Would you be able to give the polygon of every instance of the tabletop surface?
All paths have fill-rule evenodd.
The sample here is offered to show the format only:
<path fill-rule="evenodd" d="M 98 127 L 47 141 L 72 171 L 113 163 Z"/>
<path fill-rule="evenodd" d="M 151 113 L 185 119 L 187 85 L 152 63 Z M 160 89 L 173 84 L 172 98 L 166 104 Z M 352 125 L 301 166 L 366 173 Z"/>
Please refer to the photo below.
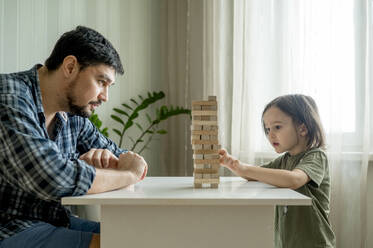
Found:
<path fill-rule="evenodd" d="M 218 188 L 194 188 L 193 183 L 193 177 L 146 177 L 144 180 L 134 185 L 118 190 L 103 193 L 80 196 L 62 198 L 62 204 L 67 205 L 181 205 L 185 206 L 200 205 L 220 205 L 224 206 L 229 205 L 311 205 L 311 198 L 303 195 L 293 190 L 285 188 L 278 188 L 264 183 L 253 181 L 248 181 L 239 177 L 220 177 L 220 183 Z"/>

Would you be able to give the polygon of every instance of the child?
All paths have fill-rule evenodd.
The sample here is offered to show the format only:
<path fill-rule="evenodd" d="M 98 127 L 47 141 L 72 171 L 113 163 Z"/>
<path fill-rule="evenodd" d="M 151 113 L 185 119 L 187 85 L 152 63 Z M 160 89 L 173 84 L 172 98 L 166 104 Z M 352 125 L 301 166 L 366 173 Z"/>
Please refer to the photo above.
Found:
<path fill-rule="evenodd" d="M 290 188 L 312 199 L 312 206 L 277 206 L 275 214 L 275 248 L 313 248 L 320 247 L 324 248 L 335 247 L 335 237 L 328 219 L 329 211 L 330 183 L 328 160 L 323 150 L 324 146 L 324 134 L 316 104 L 311 97 L 297 94 L 281 96 L 270 102 L 265 108 L 262 115 L 262 123 L 265 134 L 277 153 L 285 153 L 276 159 L 259 167 L 246 164 L 241 162 L 230 155 L 223 149 L 219 151 L 221 165 L 229 169 L 239 176 L 249 180 L 258 180 L 279 187 Z"/>

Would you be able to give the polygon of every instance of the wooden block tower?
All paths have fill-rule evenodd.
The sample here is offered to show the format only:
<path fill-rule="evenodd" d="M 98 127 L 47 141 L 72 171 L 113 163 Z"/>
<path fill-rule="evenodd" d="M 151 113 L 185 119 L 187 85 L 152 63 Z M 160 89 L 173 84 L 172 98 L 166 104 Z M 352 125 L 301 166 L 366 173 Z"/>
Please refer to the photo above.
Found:
<path fill-rule="evenodd" d="M 202 188 L 203 185 L 208 185 L 212 188 L 217 188 L 219 184 L 219 168 L 220 168 L 218 151 L 220 147 L 218 140 L 217 102 L 216 96 L 209 96 L 207 101 L 192 101 L 192 115 L 191 138 L 193 151 L 194 171 L 194 188 Z"/>

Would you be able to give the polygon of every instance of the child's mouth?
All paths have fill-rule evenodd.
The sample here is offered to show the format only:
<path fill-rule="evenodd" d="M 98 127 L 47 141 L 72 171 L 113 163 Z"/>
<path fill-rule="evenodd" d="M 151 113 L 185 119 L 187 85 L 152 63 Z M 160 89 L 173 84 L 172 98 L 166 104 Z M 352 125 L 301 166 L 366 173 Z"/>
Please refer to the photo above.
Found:
<path fill-rule="evenodd" d="M 278 144 L 280 143 L 273 143 L 273 147 L 274 145 L 275 147 L 280 145 Z"/>

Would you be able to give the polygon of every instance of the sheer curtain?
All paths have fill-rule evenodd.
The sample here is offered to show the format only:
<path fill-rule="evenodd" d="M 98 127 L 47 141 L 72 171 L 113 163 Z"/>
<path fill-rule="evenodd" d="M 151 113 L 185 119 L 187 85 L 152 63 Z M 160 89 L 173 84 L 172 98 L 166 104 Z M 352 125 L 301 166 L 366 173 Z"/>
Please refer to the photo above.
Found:
<path fill-rule="evenodd" d="M 299 1 L 251 0 L 221 1 L 207 0 L 204 5 L 204 95 L 218 94 L 220 123 L 220 142 L 238 158 L 249 163 L 259 163 L 277 156 L 267 142 L 261 130 L 260 123 L 261 113 L 266 103 L 277 96 L 290 93 L 302 93 L 312 96 L 318 104 L 321 116 L 326 132 L 332 179 L 331 212 L 330 218 L 337 237 L 338 247 L 368 247 L 367 214 L 367 174 L 372 148 L 372 96 L 372 0 L 327 0 Z"/>

